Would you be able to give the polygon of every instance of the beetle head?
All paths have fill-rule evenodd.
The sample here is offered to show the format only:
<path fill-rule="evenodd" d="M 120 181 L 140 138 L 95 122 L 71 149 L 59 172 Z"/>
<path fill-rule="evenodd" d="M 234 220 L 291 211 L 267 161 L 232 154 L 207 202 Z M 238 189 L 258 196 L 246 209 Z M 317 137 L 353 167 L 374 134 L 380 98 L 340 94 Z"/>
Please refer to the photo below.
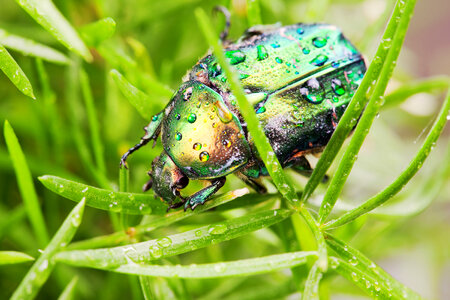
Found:
<path fill-rule="evenodd" d="M 155 193 L 157 195 L 167 202 L 171 202 L 176 199 L 177 196 L 180 196 L 179 190 L 184 188 L 188 185 L 189 181 L 188 177 L 182 173 L 180 169 L 176 166 L 170 157 L 164 152 L 160 156 L 155 158 L 152 163 L 152 171 L 148 173 L 152 179 L 152 186 Z"/>

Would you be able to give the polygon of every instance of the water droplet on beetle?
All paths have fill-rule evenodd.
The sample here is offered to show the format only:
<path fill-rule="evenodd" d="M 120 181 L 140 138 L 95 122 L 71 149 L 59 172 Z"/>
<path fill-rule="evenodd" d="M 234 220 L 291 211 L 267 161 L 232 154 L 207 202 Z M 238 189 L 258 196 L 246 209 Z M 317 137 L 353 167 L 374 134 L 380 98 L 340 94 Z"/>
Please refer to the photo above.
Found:
<path fill-rule="evenodd" d="M 182 138 L 182 134 L 179 132 L 178 131 L 175 135 L 175 139 L 178 141 L 180 141 Z"/>
<path fill-rule="evenodd" d="M 176 114 L 175 117 L 176 120 L 180 120 L 181 117 L 180 114 Z"/>
<path fill-rule="evenodd" d="M 189 87 L 183 91 L 183 99 L 184 101 L 188 101 L 189 100 L 191 96 L 193 91 L 193 87 Z"/>
<path fill-rule="evenodd" d="M 301 35 L 304 33 L 304 29 L 302 28 L 297 28 L 296 32 Z"/>
<path fill-rule="evenodd" d="M 189 123 L 193 123 L 195 122 L 197 118 L 196 114 L 192 113 L 187 117 L 187 119 Z"/>
<path fill-rule="evenodd" d="M 232 114 L 222 101 L 215 101 L 214 103 L 214 107 L 217 115 L 222 122 L 225 123 L 229 123 L 232 119 L 233 115 Z"/>
<path fill-rule="evenodd" d="M 314 39 L 313 37 L 312 43 L 316 48 L 320 48 L 324 47 L 327 43 L 327 39 L 322 37 L 315 37 Z"/>
<path fill-rule="evenodd" d="M 200 161 L 204 162 L 208 161 L 210 157 L 208 152 L 206 151 L 204 151 L 200 153 L 199 156 Z"/>
<path fill-rule="evenodd" d="M 276 56 L 275 61 L 280 64 L 284 61 L 281 59 L 282 58 L 277 57 Z"/>
<path fill-rule="evenodd" d="M 338 68 L 340 65 L 341 64 L 337 61 L 333 61 L 331 64 L 332 67 L 334 68 Z"/>
<path fill-rule="evenodd" d="M 152 118 L 152 120 L 153 122 L 158 120 L 158 115 L 154 115 Z"/>
<path fill-rule="evenodd" d="M 225 147 L 230 148 L 231 146 L 231 141 L 227 140 L 225 140 L 224 139 L 223 144 Z"/>
<path fill-rule="evenodd" d="M 229 61 L 231 65 L 235 65 L 241 63 L 245 61 L 246 55 L 240 50 L 230 50 L 225 52 L 225 56 L 231 60 Z"/>
<path fill-rule="evenodd" d="M 278 41 L 276 41 L 270 45 L 274 48 L 279 48 L 280 47 L 280 43 L 279 45 Z"/>
<path fill-rule="evenodd" d="M 260 114 L 265 112 L 266 110 L 267 109 L 263 106 L 259 108 L 256 112 L 256 114 Z"/>
<path fill-rule="evenodd" d="M 307 55 L 308 53 L 309 55 L 310 51 L 308 48 L 303 48 L 302 50 L 303 54 Z"/>
<path fill-rule="evenodd" d="M 202 146 L 200 143 L 196 143 L 193 145 L 193 149 L 198 151 L 199 150 L 203 147 Z"/>
<path fill-rule="evenodd" d="M 257 48 L 257 60 L 260 61 L 264 60 L 269 56 L 266 48 L 262 45 L 258 45 Z"/>
<path fill-rule="evenodd" d="M 325 54 L 320 54 L 315 57 L 315 58 L 310 61 L 310 64 L 317 66 L 323 66 L 328 60 L 328 56 L 324 55 Z"/>
<path fill-rule="evenodd" d="M 301 88 L 300 89 L 300 94 L 305 97 L 310 102 L 314 104 L 318 104 L 322 102 L 324 99 L 325 94 L 324 90 L 322 86 L 316 78 L 311 78 L 313 79 L 308 80 L 306 84 Z"/>
<path fill-rule="evenodd" d="M 339 79 L 332 79 L 331 82 L 331 86 L 333 90 L 336 95 L 341 96 L 345 93 L 345 91 L 344 87 Z"/>

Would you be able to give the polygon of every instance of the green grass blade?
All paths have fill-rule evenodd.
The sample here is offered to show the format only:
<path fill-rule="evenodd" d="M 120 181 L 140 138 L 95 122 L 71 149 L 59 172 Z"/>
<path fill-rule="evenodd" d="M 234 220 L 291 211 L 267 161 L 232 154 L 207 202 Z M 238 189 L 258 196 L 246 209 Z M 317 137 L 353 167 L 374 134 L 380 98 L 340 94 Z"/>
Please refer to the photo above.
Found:
<path fill-rule="evenodd" d="M 281 165 L 278 160 L 256 116 L 253 106 L 247 100 L 239 80 L 226 59 L 220 42 L 212 28 L 211 22 L 204 11 L 200 7 L 194 11 L 199 25 L 207 41 L 213 48 L 214 54 L 222 68 L 225 72 L 233 94 L 236 98 L 241 112 L 251 134 L 260 155 L 265 164 L 270 175 L 279 191 L 292 205 L 296 206 L 297 196 L 292 186 L 288 184 Z"/>
<path fill-rule="evenodd" d="M 213 198 L 205 203 L 204 205 L 196 207 L 195 211 L 189 210 L 185 212 L 182 210 L 173 210 L 165 215 L 144 224 L 139 225 L 127 229 L 127 231 L 121 231 L 108 235 L 93 238 L 88 240 L 76 242 L 70 245 L 68 249 L 84 249 L 106 247 L 115 245 L 126 242 L 130 243 L 139 238 L 143 235 L 152 231 L 158 228 L 164 227 L 184 219 L 191 216 L 197 215 L 220 205 L 228 203 L 238 198 L 241 202 L 250 191 L 246 188 L 232 191 Z"/>
<path fill-rule="evenodd" d="M 25 95 L 32 98 L 32 99 L 36 99 L 33 93 L 33 89 L 29 80 L 25 74 L 20 67 L 13 58 L 4 47 L 0 42 L 0 68 L 4 73 L 17 88 L 20 91 Z"/>
<path fill-rule="evenodd" d="M 144 119 L 147 119 L 151 116 L 157 113 L 162 109 L 162 105 L 157 102 L 156 103 L 151 100 L 149 96 L 135 87 L 128 81 L 125 78 L 119 71 L 115 70 L 111 70 L 110 74 L 118 86 L 120 90 L 123 94 L 130 102 Z"/>
<path fill-rule="evenodd" d="M 130 263 L 122 265 L 112 270 L 115 272 L 138 275 L 163 277 L 194 278 L 201 278 L 206 279 L 213 278 L 226 277 L 247 276 L 271 272 L 287 268 L 291 268 L 306 263 L 308 257 L 315 256 L 316 252 L 296 252 L 280 254 L 257 258 L 246 259 L 234 261 L 214 263 L 198 265 L 180 266 L 182 265 L 172 266 L 150 265 Z"/>
<path fill-rule="evenodd" d="M 371 273 L 366 272 L 339 258 L 335 257 L 330 257 L 330 264 L 331 268 L 348 280 L 353 283 L 370 296 L 376 299 L 403 299 L 399 297 L 394 297 L 393 293 L 389 291 L 387 287 L 383 286 L 377 279 L 373 277 Z"/>
<path fill-rule="evenodd" d="M 305 285 L 304 291 L 302 295 L 302 299 L 305 300 L 314 300 L 319 299 L 319 284 L 322 277 L 323 276 L 321 271 L 320 271 L 317 263 L 315 263 L 311 269 L 308 275 Z"/>
<path fill-rule="evenodd" d="M 331 228 L 343 225 L 376 208 L 384 203 L 398 193 L 418 171 L 422 167 L 423 163 L 430 153 L 443 130 L 448 118 L 448 113 L 450 109 L 450 88 L 437 118 L 434 123 L 422 146 L 417 153 L 406 169 L 399 175 L 395 181 L 386 188 L 356 208 L 336 219 L 329 222 L 325 225 L 325 228 Z"/>
<path fill-rule="evenodd" d="M 115 192 L 90 186 L 55 176 L 46 175 L 39 178 L 43 185 L 60 196 L 78 202 L 84 197 L 86 198 L 86 205 L 92 207 L 108 211 L 139 215 L 144 214 L 149 214 L 164 215 L 167 209 L 167 204 L 157 199 L 156 200 L 152 194 L 146 194 Z"/>
<path fill-rule="evenodd" d="M 29 169 L 23 152 L 13 129 L 7 120 L 4 122 L 4 134 L 6 143 L 15 171 L 20 192 L 25 205 L 26 210 L 35 234 L 40 246 L 42 247 L 46 245 L 49 239 L 47 230 L 42 213 L 39 202 L 33 182 L 32 176 Z"/>
<path fill-rule="evenodd" d="M 397 296 L 409 299 L 414 299 L 419 298 L 416 293 L 395 279 L 356 249 L 352 248 L 347 244 L 328 234 L 326 238 L 327 243 L 340 257 L 344 261 L 358 269 L 362 270 L 378 281 L 379 287 L 390 291 Z"/>
<path fill-rule="evenodd" d="M 396 6 L 385 31 L 382 40 L 372 61 L 361 83 L 342 117 L 341 118 L 331 138 L 323 152 L 313 172 L 304 189 L 301 200 L 306 201 L 312 194 L 322 180 L 349 134 L 355 125 L 368 100 L 367 93 L 373 82 L 378 79 L 383 65 L 386 59 L 390 47 L 386 47 L 387 42 L 394 36 L 398 26 L 399 18 L 401 15 L 400 8 L 403 6 L 402 1 L 398 1 Z"/>
<path fill-rule="evenodd" d="M 315 235 L 318 243 L 319 250 L 319 260 L 322 271 L 325 271 L 327 267 L 327 257 L 325 243 L 315 221 L 308 211 L 303 207 L 299 207 L 299 202 L 294 189 L 288 182 L 284 173 L 283 169 L 276 156 L 259 122 L 253 107 L 248 101 L 237 77 L 225 57 L 220 41 L 213 30 L 211 23 L 203 9 L 199 8 L 195 11 L 198 24 L 208 43 L 212 46 L 214 54 L 225 72 L 233 94 L 236 98 L 243 117 L 247 124 L 249 132 L 254 140 L 255 145 L 274 183 L 279 191 L 283 196 L 292 206 L 297 207 L 298 211 L 305 219 Z"/>
<path fill-rule="evenodd" d="M 88 45 L 96 47 L 100 45 L 104 41 L 110 38 L 114 35 L 116 28 L 116 22 L 112 18 L 108 17 L 86 25 L 80 29 L 80 34 L 82 38 Z"/>
<path fill-rule="evenodd" d="M 12 34 L 0 28 L 0 43 L 7 48 L 20 52 L 24 55 L 37 57 L 47 61 L 59 64 L 69 64 L 70 62 L 69 58 L 62 53 L 54 49 L 47 46 L 26 38 Z"/>
<path fill-rule="evenodd" d="M 75 297 L 76 289 L 75 289 L 78 282 L 78 278 L 76 275 L 69 283 L 61 294 L 58 298 L 58 300 L 69 300 L 76 299 Z"/>
<path fill-rule="evenodd" d="M 414 9 L 416 0 L 408 1 L 400 18 L 398 28 L 393 38 L 392 44 L 385 61 L 378 80 L 371 97 L 355 131 L 350 143 L 344 154 L 334 175 L 332 178 L 319 211 L 319 222 L 323 224 L 333 208 L 341 192 L 346 181 L 357 158 L 358 153 L 380 108 L 384 102 L 383 96 L 389 80 L 391 76 L 401 49 Z"/>
<path fill-rule="evenodd" d="M 19 299 L 31 299 L 35 297 L 44 283 L 45 283 L 52 271 L 55 264 L 53 258 L 56 252 L 57 252 L 64 248 L 72 239 L 80 225 L 84 210 L 85 200 L 81 200 L 70 213 L 64 221 L 63 223 L 40 256 L 27 273 L 18 287 L 15 291 L 11 298 L 12 300 Z"/>
<path fill-rule="evenodd" d="M 21 252 L 11 251 L 0 251 L 0 265 L 16 264 L 26 262 L 32 261 L 35 259 L 34 258 L 26 254 Z"/>
<path fill-rule="evenodd" d="M 247 0 L 247 15 L 248 23 L 249 27 L 250 27 L 263 24 L 262 22 L 260 9 L 260 5 L 259 0 Z"/>
<path fill-rule="evenodd" d="M 292 212 L 288 210 L 279 209 L 260 212 L 194 229 L 186 232 L 172 235 L 158 239 L 119 247 L 91 250 L 77 250 L 61 252 L 57 255 L 57 260 L 71 265 L 105 269 L 114 269 L 121 265 L 127 264 L 132 262 L 139 263 L 160 259 L 188 252 L 242 236 L 254 231 L 270 226 L 287 218 Z"/>
<path fill-rule="evenodd" d="M 38 23 L 51 34 L 60 42 L 70 50 L 80 55 L 88 62 L 92 61 L 92 57 L 89 51 L 75 30 L 54 5 L 50 0 L 17 0 L 15 1 Z"/>
<path fill-rule="evenodd" d="M 100 128 L 98 119 L 99 117 L 96 111 L 89 78 L 88 75 L 84 69 L 80 69 L 80 83 L 86 109 L 90 130 L 91 138 L 91 142 L 95 159 L 96 164 L 99 172 L 104 174 L 106 170 L 104 155 L 104 147 L 101 139 Z"/>
<path fill-rule="evenodd" d="M 382 108 L 384 109 L 399 105 L 402 102 L 411 96 L 416 94 L 425 92 L 430 93 L 436 90 L 440 90 L 448 88 L 450 85 L 450 77 L 446 76 L 437 76 L 439 77 L 434 77 L 423 80 L 415 81 L 402 85 L 402 86 L 389 94 L 390 95 L 385 96 L 385 103 Z"/>

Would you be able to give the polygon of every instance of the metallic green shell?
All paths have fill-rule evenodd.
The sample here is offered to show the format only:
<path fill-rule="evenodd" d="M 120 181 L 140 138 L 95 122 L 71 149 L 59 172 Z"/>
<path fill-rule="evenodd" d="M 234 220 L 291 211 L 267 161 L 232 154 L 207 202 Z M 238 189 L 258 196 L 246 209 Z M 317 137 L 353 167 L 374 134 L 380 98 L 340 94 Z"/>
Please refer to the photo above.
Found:
<path fill-rule="evenodd" d="M 192 179 L 200 178 L 205 179 L 215 178 L 226 175 L 246 164 L 251 154 L 249 145 L 244 135 L 240 121 L 226 106 L 221 96 L 215 91 L 199 82 L 188 82 L 182 85 L 170 104 L 169 111 L 162 124 L 162 139 L 164 148 L 166 152 L 185 175 Z"/>
<path fill-rule="evenodd" d="M 255 99 L 255 110 L 277 156 L 284 166 L 288 166 L 293 157 L 321 148 L 326 145 L 346 107 L 360 83 L 366 69 L 362 56 L 335 26 L 320 24 L 299 24 L 285 27 L 263 26 L 250 29 L 238 42 L 229 45 L 224 49 L 230 63 L 240 75 L 241 82 L 247 93 L 249 99 Z M 209 85 L 224 96 L 224 101 L 232 112 L 242 121 L 239 111 L 234 105 L 227 79 L 213 56 L 209 55 L 199 61 L 189 74 L 189 78 Z M 255 151 L 251 137 L 248 138 L 254 152 Z"/>

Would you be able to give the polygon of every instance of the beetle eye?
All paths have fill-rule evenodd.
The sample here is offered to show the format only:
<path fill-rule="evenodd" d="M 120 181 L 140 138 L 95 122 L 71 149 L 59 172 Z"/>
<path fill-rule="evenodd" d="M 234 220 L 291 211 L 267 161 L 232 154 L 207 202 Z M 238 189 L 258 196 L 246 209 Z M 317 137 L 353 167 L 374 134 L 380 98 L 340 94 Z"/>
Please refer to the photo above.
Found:
<path fill-rule="evenodd" d="M 175 184 L 175 187 L 178 189 L 182 189 L 186 187 L 187 186 L 189 182 L 189 178 L 186 176 L 181 177 Z"/>

